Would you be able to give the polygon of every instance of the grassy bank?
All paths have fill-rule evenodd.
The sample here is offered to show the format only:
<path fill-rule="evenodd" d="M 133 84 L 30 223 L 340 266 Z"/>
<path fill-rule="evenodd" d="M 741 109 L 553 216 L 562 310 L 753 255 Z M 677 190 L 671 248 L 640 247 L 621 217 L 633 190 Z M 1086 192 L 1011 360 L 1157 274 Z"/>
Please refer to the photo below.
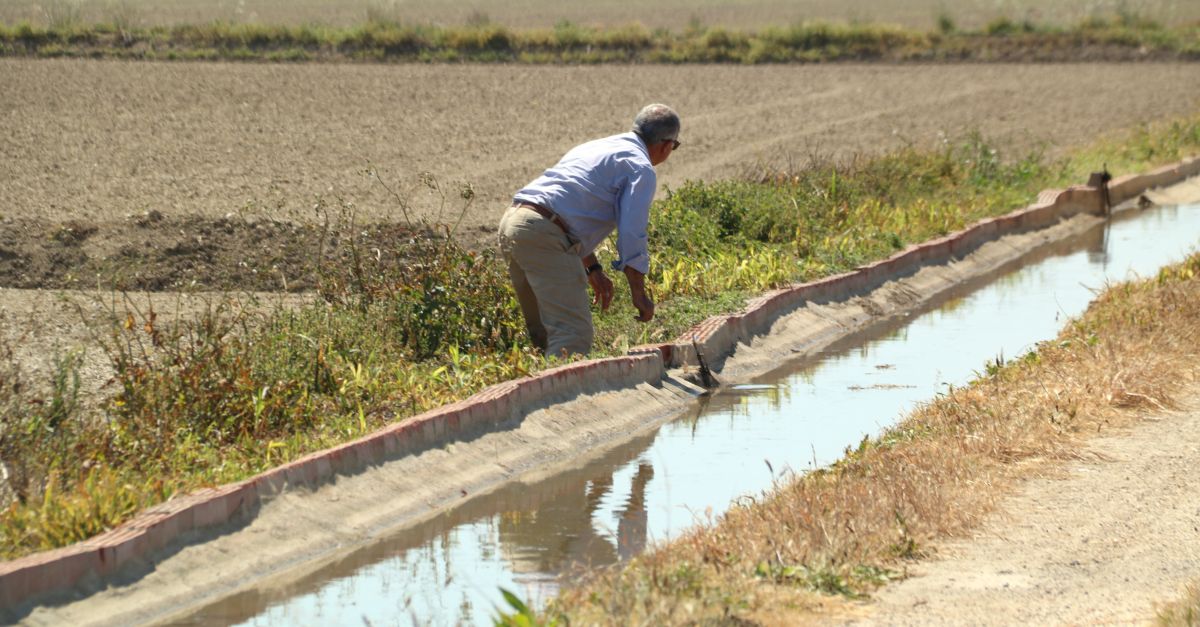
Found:
<path fill-rule="evenodd" d="M 943 393 L 876 438 L 865 439 L 831 467 L 779 482 L 767 495 L 737 501 L 727 513 L 655 551 L 597 575 L 592 581 L 563 593 L 535 622 L 570 624 L 693 624 L 758 622 L 773 624 L 801 623 L 806 610 L 819 618 L 824 595 L 859 596 L 898 576 L 934 542 L 971 530 L 1019 478 L 1045 473 L 1055 462 L 1078 457 L 1087 435 L 1136 422 L 1143 412 L 1173 407 L 1175 395 L 1195 382 L 1200 370 L 1194 359 L 1200 342 L 1200 253 L 1162 270 L 1153 278 L 1109 287 L 1056 337 L 1009 363 L 990 363 L 970 385 Z M 1160 613 L 1166 624 L 1195 624 L 1195 591 L 1192 596 Z"/>
<path fill-rule="evenodd" d="M 201 486 L 230 482 L 471 394 L 491 384 L 544 368 L 546 363 L 529 348 L 508 282 L 492 255 L 467 253 L 433 230 L 415 228 L 401 265 L 380 265 L 359 242 L 351 208 L 331 209 L 341 217 L 323 226 L 324 243 L 337 249 L 319 269 L 319 302 L 291 310 L 266 310 L 230 299 L 212 303 L 202 314 L 173 325 L 161 322 L 158 311 L 114 305 L 111 319 L 89 322 L 114 374 L 100 399 L 81 399 L 79 357 L 65 354 L 54 372 L 41 379 L 22 371 L 8 347 L 0 347 L 0 457 L 6 464 L 11 495 L 0 517 L 0 556 L 10 558 L 75 542 L 110 528 L 148 505 Z M 738 310 L 747 295 L 790 282 L 830 275 L 885 256 L 908 244 L 954 231 L 981 217 L 1003 213 L 1030 201 L 1039 189 L 1081 179 L 1095 162 L 1119 163 L 1138 171 L 1200 150 L 1200 117 L 1137 132 L 1118 142 L 1082 152 L 1071 160 L 1049 163 L 1035 155 L 1005 160 L 977 136 L 928 152 L 910 150 L 851 164 L 814 164 L 801 170 L 770 172 L 751 180 L 688 184 L 654 207 L 650 235 L 654 260 L 649 281 L 660 308 L 653 324 L 636 324 L 627 297 L 619 295 L 612 310 L 597 317 L 597 354 L 622 354 L 632 345 L 673 338 L 710 315 Z M 606 243 L 599 257 L 612 259 Z"/>
<path fill-rule="evenodd" d="M 651 30 L 639 24 L 601 29 L 563 22 L 551 29 L 516 30 L 481 19 L 462 26 L 413 25 L 378 16 L 357 27 L 281 26 L 225 22 L 140 28 L 127 16 L 118 16 L 108 23 L 85 24 L 66 15 L 43 27 L 25 23 L 0 26 L 0 55 L 41 57 L 83 57 L 168 60 L 339 61 L 506 62 L 531 63 L 779 63 L 849 61 L 1103 61 L 1200 59 L 1200 25 L 1168 27 L 1125 11 L 1110 17 L 1093 17 L 1068 27 L 999 18 L 976 30 L 960 30 L 948 16 L 940 20 L 938 29 L 926 32 L 885 25 L 806 23 L 745 32 L 696 24 L 681 31 Z"/>

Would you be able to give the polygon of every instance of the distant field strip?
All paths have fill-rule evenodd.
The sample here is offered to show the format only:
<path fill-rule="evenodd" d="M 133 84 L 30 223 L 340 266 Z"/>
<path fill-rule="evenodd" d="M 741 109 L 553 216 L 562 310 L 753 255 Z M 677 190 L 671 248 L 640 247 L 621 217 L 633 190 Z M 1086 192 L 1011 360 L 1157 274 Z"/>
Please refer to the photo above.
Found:
<path fill-rule="evenodd" d="M 272 25 L 223 21 L 201 24 L 143 27 L 119 20 L 95 25 L 69 20 L 43 27 L 28 22 L 0 27 L 0 54 L 11 56 L 111 58 L 169 60 L 336 61 L 507 62 L 528 63 L 782 63 L 848 61 L 972 61 L 977 62 L 1183 60 L 1200 59 L 1200 24 L 1170 27 L 1125 12 L 1111 17 L 1091 17 L 1069 28 L 999 17 L 977 30 L 961 30 L 947 17 L 934 30 L 924 31 L 889 25 L 807 22 L 752 31 L 694 25 L 679 31 L 649 28 L 639 23 L 614 27 L 591 27 L 563 21 L 551 28 L 515 29 L 483 19 L 463 26 L 416 25 L 376 18 L 354 27 Z"/>
<path fill-rule="evenodd" d="M 216 20 L 287 25 L 320 24 L 349 27 L 370 18 L 414 24 L 467 24 L 487 22 L 525 28 L 548 28 L 565 21 L 595 26 L 625 23 L 635 19 L 651 28 L 679 28 L 694 24 L 720 25 L 732 28 L 758 28 L 807 20 L 860 22 L 869 17 L 870 21 L 928 29 L 946 18 L 965 27 L 977 28 L 1000 17 L 1033 17 L 1049 23 L 1070 24 L 1090 16 L 1116 11 L 1132 13 L 1170 24 L 1183 24 L 1200 19 L 1200 4 L 1175 0 L 1004 0 L 955 0 L 952 4 L 942 0 L 804 0 L 665 0 L 633 6 L 625 0 L 338 0 L 240 0 L 236 3 L 205 0 L 0 0 L 0 22 L 47 24 L 72 19 L 89 23 L 124 21 L 135 24 L 164 25 L 211 22 Z"/>

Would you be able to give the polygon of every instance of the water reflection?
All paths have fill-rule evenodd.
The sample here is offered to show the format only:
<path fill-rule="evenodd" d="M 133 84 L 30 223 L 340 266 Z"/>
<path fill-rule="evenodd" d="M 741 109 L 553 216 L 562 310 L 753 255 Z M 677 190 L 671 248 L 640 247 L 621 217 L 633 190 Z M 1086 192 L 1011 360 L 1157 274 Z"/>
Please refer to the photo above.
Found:
<path fill-rule="evenodd" d="M 554 499 L 533 510 L 508 512 L 499 519 L 499 543 L 515 573 L 556 573 L 562 571 L 564 564 L 595 566 L 607 565 L 631 557 L 644 549 L 647 542 L 645 490 L 655 473 L 651 464 L 638 460 L 628 493 L 623 499 L 613 494 L 614 473 L 612 468 L 606 468 L 580 484 L 573 485 Z M 601 506 L 615 498 L 622 501 L 615 515 L 616 530 L 595 525 Z"/>
<path fill-rule="evenodd" d="M 385 623 L 487 623 L 499 601 L 497 586 L 503 585 L 534 601 L 545 600 L 558 591 L 558 574 L 586 567 L 607 565 L 640 553 L 648 544 L 646 494 L 655 477 L 653 465 L 641 457 L 656 436 L 648 433 L 606 453 L 583 466 L 534 483 L 510 485 L 467 502 L 446 514 L 399 532 L 378 543 L 355 550 L 321 566 L 319 570 L 247 590 L 212 605 L 183 620 L 180 624 L 271 624 L 308 625 Z"/>
<path fill-rule="evenodd" d="M 834 343 L 815 359 L 787 364 L 753 382 L 708 397 L 694 412 L 559 475 L 532 483 L 512 485 L 472 499 L 433 520 L 400 531 L 380 542 L 348 553 L 314 572 L 258 587 L 222 601 L 194 615 L 195 622 L 267 624 L 460 623 L 484 623 L 501 602 L 498 587 L 506 587 L 539 604 L 557 592 L 560 575 L 623 560 L 726 507 L 735 498 L 770 488 L 781 473 L 831 463 L 864 437 L 878 433 L 916 405 L 952 385 L 966 384 L 991 358 L 1019 355 L 1056 333 L 1064 317 L 1079 314 L 1091 298 L 1092 290 L 1136 272 L 1144 275 L 1195 247 L 1200 229 L 1200 209 L 1167 209 L 1119 220 L 1073 240 L 1044 248 L 1019 271 L 1009 267 L 951 290 L 939 303 Z"/>

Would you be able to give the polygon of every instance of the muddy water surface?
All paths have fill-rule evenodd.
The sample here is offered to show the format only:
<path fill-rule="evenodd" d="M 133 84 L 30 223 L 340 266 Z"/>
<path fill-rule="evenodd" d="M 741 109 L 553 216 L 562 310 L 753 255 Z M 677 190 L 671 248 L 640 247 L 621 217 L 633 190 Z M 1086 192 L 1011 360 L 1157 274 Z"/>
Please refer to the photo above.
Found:
<path fill-rule="evenodd" d="M 789 364 L 761 380 L 719 393 L 691 413 L 571 471 L 531 484 L 510 486 L 466 503 L 432 521 L 400 529 L 384 541 L 356 550 L 311 572 L 264 584 L 207 607 L 189 619 L 197 623 L 239 623 L 255 625 L 402 624 L 488 623 L 503 601 L 499 591 L 502 586 L 537 604 L 555 594 L 561 577 L 584 567 L 611 564 L 680 533 L 685 527 L 722 511 L 733 499 L 760 493 L 785 474 L 831 463 L 864 437 L 878 434 L 919 403 L 950 387 L 966 384 L 994 361 L 1017 357 L 1055 335 L 1068 317 L 1079 315 L 1104 284 L 1154 273 L 1160 266 L 1181 259 L 1200 244 L 1200 205 L 1156 209 L 1123 216 L 1110 225 L 1038 253 L 1022 266 L 962 287 L 932 307 L 829 348 L 817 357 Z"/>

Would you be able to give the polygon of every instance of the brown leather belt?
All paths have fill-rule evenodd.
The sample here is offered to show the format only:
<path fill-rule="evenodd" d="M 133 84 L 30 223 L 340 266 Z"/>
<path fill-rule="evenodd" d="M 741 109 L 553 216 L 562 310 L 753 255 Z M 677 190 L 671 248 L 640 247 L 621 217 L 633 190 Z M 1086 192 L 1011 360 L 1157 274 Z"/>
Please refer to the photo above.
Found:
<path fill-rule="evenodd" d="M 532 210 L 546 218 L 561 229 L 565 233 L 571 236 L 571 231 L 561 217 L 549 209 L 540 205 L 523 201 L 518 201 L 513 204 L 514 207 L 526 208 Z"/>

